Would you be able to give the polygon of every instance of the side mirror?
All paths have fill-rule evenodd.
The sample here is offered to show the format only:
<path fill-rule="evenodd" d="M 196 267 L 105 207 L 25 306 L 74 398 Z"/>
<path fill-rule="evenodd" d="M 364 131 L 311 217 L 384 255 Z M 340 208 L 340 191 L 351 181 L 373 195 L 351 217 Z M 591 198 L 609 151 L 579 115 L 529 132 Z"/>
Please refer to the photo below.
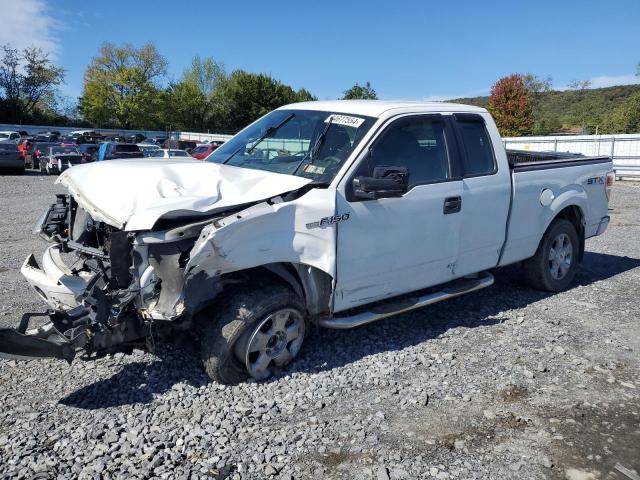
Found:
<path fill-rule="evenodd" d="M 407 191 L 409 172 L 406 167 L 384 166 L 378 166 L 374 168 L 373 177 L 368 177 L 360 176 L 353 179 L 353 189 L 355 198 L 361 200 L 369 200 L 382 198 L 399 197 L 403 195 Z"/>

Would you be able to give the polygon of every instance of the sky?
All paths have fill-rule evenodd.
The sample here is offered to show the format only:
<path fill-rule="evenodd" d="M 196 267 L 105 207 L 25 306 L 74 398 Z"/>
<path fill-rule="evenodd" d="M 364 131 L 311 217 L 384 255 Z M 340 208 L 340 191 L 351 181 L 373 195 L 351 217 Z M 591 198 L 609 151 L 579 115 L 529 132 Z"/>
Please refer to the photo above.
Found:
<path fill-rule="evenodd" d="M 84 70 L 103 42 L 128 43 L 139 46 L 150 40 L 169 61 L 168 81 L 179 77 L 194 55 L 209 56 L 224 64 L 228 72 L 237 69 L 269 74 L 296 89 L 303 87 L 322 100 L 339 98 L 352 84 L 370 81 L 381 99 L 435 100 L 488 94 L 492 84 L 500 77 L 513 73 L 532 73 L 544 77 L 551 75 L 555 89 L 563 89 L 573 80 L 591 80 L 593 87 L 640 83 L 635 69 L 640 61 L 640 0 L 541 0 L 533 1 L 501 0 L 392 0 L 257 1 L 171 0 L 99 0 L 0 0 L 1 23 L 0 44 L 10 43 L 18 48 L 33 45 L 43 48 L 67 73 L 62 93 L 72 98 L 81 95 Z"/>

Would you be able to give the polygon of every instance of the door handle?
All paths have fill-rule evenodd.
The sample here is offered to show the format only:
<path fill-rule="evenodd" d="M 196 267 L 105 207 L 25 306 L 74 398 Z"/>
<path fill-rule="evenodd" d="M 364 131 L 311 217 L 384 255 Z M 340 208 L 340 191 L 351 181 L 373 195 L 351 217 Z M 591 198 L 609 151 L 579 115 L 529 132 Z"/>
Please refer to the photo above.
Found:
<path fill-rule="evenodd" d="M 445 198 L 443 208 L 443 214 L 450 214 L 460 212 L 461 210 L 462 201 L 460 196 L 453 197 L 449 197 Z"/>

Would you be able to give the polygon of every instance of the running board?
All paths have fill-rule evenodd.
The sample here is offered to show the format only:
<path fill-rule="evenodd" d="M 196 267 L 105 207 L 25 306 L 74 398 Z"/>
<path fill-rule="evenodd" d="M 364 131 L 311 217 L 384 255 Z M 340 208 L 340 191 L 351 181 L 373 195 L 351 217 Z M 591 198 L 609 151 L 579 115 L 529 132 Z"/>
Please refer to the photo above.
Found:
<path fill-rule="evenodd" d="M 484 288 L 491 286 L 494 282 L 494 275 L 485 272 L 480 276 L 476 278 L 465 278 L 446 285 L 441 290 L 420 296 L 404 298 L 396 302 L 381 304 L 373 308 L 369 311 L 362 312 L 349 316 L 336 316 L 329 318 L 321 318 L 318 323 L 321 326 L 334 329 L 348 329 L 353 328 L 385 318 L 420 308 Z"/>

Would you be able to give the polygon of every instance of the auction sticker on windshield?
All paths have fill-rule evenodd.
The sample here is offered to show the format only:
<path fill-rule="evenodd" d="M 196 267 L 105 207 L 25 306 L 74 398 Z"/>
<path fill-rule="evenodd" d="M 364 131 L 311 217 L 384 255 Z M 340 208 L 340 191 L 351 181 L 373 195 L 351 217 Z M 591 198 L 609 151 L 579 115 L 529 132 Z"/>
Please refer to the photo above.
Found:
<path fill-rule="evenodd" d="M 364 123 L 365 119 L 357 117 L 345 115 L 331 114 L 325 121 L 325 123 L 331 122 L 333 124 L 348 126 L 358 128 Z"/>
<path fill-rule="evenodd" d="M 324 174 L 325 170 L 325 167 L 318 166 L 310 164 L 307 164 L 303 169 L 305 173 L 318 174 Z"/>

